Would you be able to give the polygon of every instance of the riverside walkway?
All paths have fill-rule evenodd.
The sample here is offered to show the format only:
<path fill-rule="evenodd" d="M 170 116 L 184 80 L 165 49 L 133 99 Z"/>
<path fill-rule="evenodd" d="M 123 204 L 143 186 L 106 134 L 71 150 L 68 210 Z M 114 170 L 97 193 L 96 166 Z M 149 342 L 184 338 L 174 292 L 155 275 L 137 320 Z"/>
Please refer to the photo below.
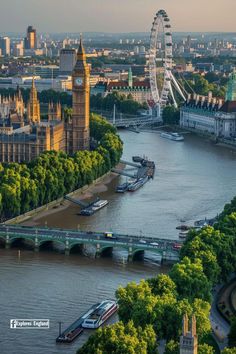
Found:
<path fill-rule="evenodd" d="M 73 248 L 77 246 L 92 245 L 95 249 L 95 253 L 96 257 L 102 256 L 105 252 L 110 251 L 111 253 L 113 248 L 125 249 L 127 252 L 128 261 L 131 261 L 136 255 L 143 255 L 145 251 L 149 251 L 160 256 L 162 261 L 168 261 L 177 262 L 179 259 L 179 253 L 182 243 L 179 241 L 167 239 L 153 238 L 143 236 L 142 238 L 138 236 L 113 233 L 113 238 L 106 238 L 104 232 L 95 232 L 75 230 L 69 230 L 41 227 L 28 227 L 17 225 L 4 225 L 0 225 L 0 242 L 5 244 L 5 248 L 10 248 L 16 240 L 24 241 L 31 245 L 35 251 L 39 251 L 42 246 L 57 244 L 62 244 L 66 255 L 68 255 Z"/>

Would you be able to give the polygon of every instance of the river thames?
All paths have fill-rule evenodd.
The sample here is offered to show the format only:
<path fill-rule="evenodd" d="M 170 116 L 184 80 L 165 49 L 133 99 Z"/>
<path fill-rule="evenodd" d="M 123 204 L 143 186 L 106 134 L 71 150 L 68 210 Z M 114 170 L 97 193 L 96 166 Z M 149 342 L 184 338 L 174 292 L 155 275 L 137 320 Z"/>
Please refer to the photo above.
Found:
<path fill-rule="evenodd" d="M 115 188 L 125 177 L 120 177 L 109 179 L 90 190 L 85 196 L 92 198 L 96 196 L 109 200 L 109 205 L 91 217 L 78 217 L 79 207 L 66 202 L 66 206 L 55 209 L 52 213 L 35 218 L 31 223 L 37 225 L 44 225 L 67 228 L 80 228 L 86 230 L 110 231 L 144 236 L 178 239 L 176 227 L 183 221 L 191 223 L 195 220 L 207 217 L 213 217 L 222 210 L 224 204 L 232 199 L 236 193 L 236 151 L 215 145 L 195 136 L 187 134 L 184 142 L 176 142 L 161 138 L 157 132 L 143 132 L 139 134 L 122 130 L 121 135 L 124 142 L 124 159 L 131 161 L 133 155 L 144 155 L 155 161 L 157 166 L 155 178 L 138 191 L 121 195 L 114 193 Z M 168 270 L 158 265 L 148 254 L 143 262 L 126 263 L 126 252 L 116 249 L 112 258 L 93 259 L 92 255 L 88 256 L 73 254 L 67 257 L 59 253 L 47 251 L 36 253 L 22 248 L 19 258 L 18 247 L 10 250 L 0 249 L 0 292 L 1 314 L 0 350 L 1 354 L 15 353 L 20 354 L 60 353 L 71 354 L 89 337 L 87 333 L 70 345 L 58 345 L 54 342 L 58 332 L 58 321 L 62 321 L 65 328 L 92 304 L 106 298 L 113 298 L 116 288 L 131 281 L 137 281 Z M 16 318 L 23 319 L 50 319 L 50 330 L 14 330 L 9 328 L 9 321 Z"/>

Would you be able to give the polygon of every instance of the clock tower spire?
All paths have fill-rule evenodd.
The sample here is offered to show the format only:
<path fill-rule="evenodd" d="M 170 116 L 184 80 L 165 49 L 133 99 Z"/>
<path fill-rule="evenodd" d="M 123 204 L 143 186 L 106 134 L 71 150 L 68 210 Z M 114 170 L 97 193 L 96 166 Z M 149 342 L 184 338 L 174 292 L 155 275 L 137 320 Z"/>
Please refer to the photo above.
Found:
<path fill-rule="evenodd" d="M 71 128 L 69 132 L 69 153 L 74 153 L 79 150 L 89 150 L 90 144 L 90 134 L 89 130 L 90 110 L 90 68 L 86 61 L 86 56 L 82 41 L 82 37 L 81 35 L 79 48 L 77 54 L 77 59 L 72 75 L 72 103 L 73 101 L 72 110 L 72 119 Z"/>

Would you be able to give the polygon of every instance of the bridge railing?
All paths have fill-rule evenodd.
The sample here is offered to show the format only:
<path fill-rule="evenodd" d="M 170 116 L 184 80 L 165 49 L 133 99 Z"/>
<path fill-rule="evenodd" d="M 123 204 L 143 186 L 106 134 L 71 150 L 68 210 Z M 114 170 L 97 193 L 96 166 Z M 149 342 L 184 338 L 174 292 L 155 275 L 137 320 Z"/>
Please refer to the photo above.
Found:
<path fill-rule="evenodd" d="M 53 228 L 41 227 L 37 228 L 33 227 L 28 227 L 13 225 L 2 225 L 0 228 L 0 234 L 16 234 L 18 229 L 21 231 L 20 234 L 24 234 L 24 231 L 29 231 L 25 233 L 26 237 L 30 235 L 34 237 L 37 235 L 41 237 L 51 237 L 60 238 L 58 237 L 67 238 L 78 238 L 82 237 L 84 240 L 86 237 L 91 240 L 94 236 L 98 240 L 103 240 L 105 232 L 99 231 L 96 232 L 92 231 L 87 231 L 68 229 Z M 135 241 L 140 242 L 140 240 L 144 240 L 149 243 L 154 242 L 169 245 L 174 243 L 177 244 L 182 244 L 183 242 L 179 240 L 167 239 L 163 238 L 147 237 L 144 235 L 140 236 L 127 234 L 120 234 L 113 231 L 113 238 L 110 239 L 114 241 L 125 239 L 129 239 L 130 243 Z M 11 231 L 11 229 L 17 231 Z M 59 233 L 56 236 L 55 233 Z M 146 243 L 141 243 L 144 245 Z"/>

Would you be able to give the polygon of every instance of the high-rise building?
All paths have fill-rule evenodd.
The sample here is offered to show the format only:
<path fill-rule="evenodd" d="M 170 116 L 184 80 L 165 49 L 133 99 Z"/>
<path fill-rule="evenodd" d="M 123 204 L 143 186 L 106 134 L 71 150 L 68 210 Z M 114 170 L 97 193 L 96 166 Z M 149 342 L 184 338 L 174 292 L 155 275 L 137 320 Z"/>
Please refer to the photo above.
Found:
<path fill-rule="evenodd" d="M 131 89 L 133 86 L 133 79 L 132 70 L 130 66 L 128 74 L 128 85 Z"/>
<path fill-rule="evenodd" d="M 75 65 L 76 61 L 76 50 L 74 49 L 61 49 L 60 54 L 60 66 L 59 70 L 61 74 L 66 75 L 71 75 Z"/>
<path fill-rule="evenodd" d="M 25 49 L 35 49 L 37 48 L 37 44 L 36 29 L 35 30 L 32 26 L 28 26 L 27 30 L 27 34 L 24 41 L 25 47 Z"/>
<path fill-rule="evenodd" d="M 90 138 L 89 140 L 90 133 L 89 129 L 90 111 L 90 68 L 86 61 L 86 55 L 83 46 L 81 37 L 79 47 L 77 55 L 77 59 L 72 75 L 72 82 L 73 104 L 72 122 L 70 126 L 68 126 L 67 137 L 67 147 L 69 153 L 74 153 L 79 150 L 84 150 L 89 149 L 90 145 Z"/>
<path fill-rule="evenodd" d="M 196 330 L 196 320 L 195 315 L 192 316 L 190 328 L 189 327 L 189 322 L 187 314 L 185 314 L 183 318 L 183 324 L 182 335 L 180 338 L 180 354 L 197 354 L 198 350 L 198 340 Z"/>
<path fill-rule="evenodd" d="M 30 93 L 30 99 L 28 103 L 27 109 L 28 121 L 34 123 L 39 123 L 40 121 L 40 104 L 37 95 L 37 91 L 35 85 L 34 79 L 33 77 L 32 84 L 32 85 Z"/>
<path fill-rule="evenodd" d="M 10 38 L 8 37 L 0 37 L 0 48 L 3 56 L 9 56 L 10 54 Z"/>
<path fill-rule="evenodd" d="M 13 54 L 15 57 L 19 57 L 24 55 L 24 46 L 23 41 L 18 42 L 20 43 L 15 43 L 14 47 L 13 48 Z"/>
<path fill-rule="evenodd" d="M 139 54 L 140 56 L 144 56 L 146 54 L 146 50 L 145 46 L 140 46 Z"/>
<path fill-rule="evenodd" d="M 135 46 L 134 49 L 134 53 L 135 55 L 139 55 L 139 46 Z"/>

